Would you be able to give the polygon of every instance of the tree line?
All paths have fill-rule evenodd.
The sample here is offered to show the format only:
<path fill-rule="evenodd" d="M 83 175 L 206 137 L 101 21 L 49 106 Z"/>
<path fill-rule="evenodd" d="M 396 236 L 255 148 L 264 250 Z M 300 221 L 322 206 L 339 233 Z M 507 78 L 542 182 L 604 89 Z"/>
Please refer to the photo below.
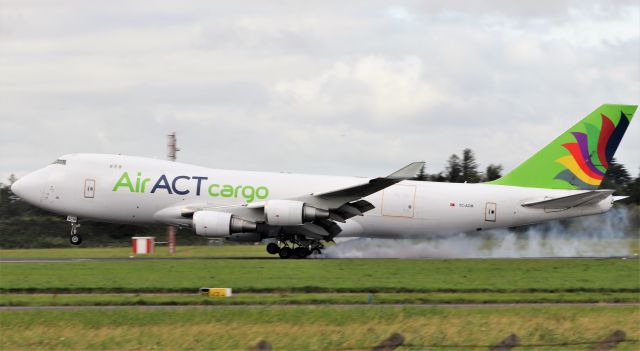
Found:
<path fill-rule="evenodd" d="M 444 170 L 437 173 L 430 174 L 426 172 L 426 167 L 423 167 L 415 179 L 425 181 L 463 183 L 473 183 L 486 182 L 498 179 L 502 176 L 503 167 L 499 164 L 489 164 L 482 172 L 476 160 L 474 152 L 468 148 L 464 148 L 460 156 L 453 153 L 448 159 Z M 640 168 L 638 177 L 633 178 L 625 166 L 619 163 L 613 158 L 609 163 L 609 167 L 599 188 L 604 189 L 611 189 L 615 190 L 617 195 L 625 195 L 630 197 L 623 202 L 628 203 L 640 204 Z"/>
<path fill-rule="evenodd" d="M 422 168 L 416 178 L 416 180 L 425 181 L 460 183 L 474 183 L 491 181 L 500 178 L 503 168 L 500 164 L 491 164 L 487 166 L 484 172 L 480 171 L 473 151 L 469 148 L 465 148 L 460 156 L 453 154 L 447 159 L 445 170 L 437 173 L 431 174 L 427 173 L 425 167 Z"/>
<path fill-rule="evenodd" d="M 7 183 L 0 183 L 0 248 L 43 247 L 68 247 L 69 224 L 64 217 L 47 212 L 27 203 L 12 193 L 10 187 L 18 178 L 11 174 Z M 465 148 L 460 155 L 452 154 L 448 159 L 444 170 L 430 175 L 423 167 L 415 180 L 426 181 L 464 183 L 475 183 L 489 181 L 500 178 L 503 168 L 500 164 L 491 164 L 481 170 L 471 149 Z M 161 225 L 147 226 L 139 226 L 81 221 L 80 233 L 85 237 L 84 246 L 129 246 L 131 236 L 155 236 L 162 242 L 166 234 L 166 227 Z M 600 188 L 614 189 L 618 195 L 630 196 L 623 203 L 640 205 L 640 176 L 633 178 L 624 165 L 612 160 Z M 195 244 L 204 244 L 207 240 L 194 234 L 189 230 L 178 231 L 177 239 L 178 245 Z"/>
<path fill-rule="evenodd" d="M 69 247 L 69 239 L 70 224 L 66 221 L 66 217 L 51 213 L 29 204 L 12 193 L 10 187 L 17 179 L 13 174 L 5 184 L 0 183 L 0 248 L 31 248 L 54 247 Z M 85 239 L 83 246 L 131 246 L 131 236 L 155 236 L 157 241 L 165 241 L 166 235 L 166 225 L 138 226 L 87 221 L 81 219 L 79 232 Z M 178 233 L 177 238 L 177 245 L 198 244 L 204 244 L 207 240 L 194 234 L 190 231 L 185 230 Z"/>

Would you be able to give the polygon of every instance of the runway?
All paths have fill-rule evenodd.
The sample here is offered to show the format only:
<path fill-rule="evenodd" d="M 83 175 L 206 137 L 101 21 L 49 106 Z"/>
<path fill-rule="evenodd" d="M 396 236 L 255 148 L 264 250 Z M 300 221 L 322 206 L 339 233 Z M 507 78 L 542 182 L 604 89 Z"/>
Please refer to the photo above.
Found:
<path fill-rule="evenodd" d="M 197 260 L 218 260 L 222 259 L 229 260 L 271 260 L 279 258 L 277 257 L 251 256 L 204 256 L 200 257 L 142 257 L 102 258 L 12 258 L 4 259 L 0 258 L 0 263 L 45 263 L 68 262 L 109 262 L 130 261 L 132 262 L 137 261 L 174 261 Z"/>

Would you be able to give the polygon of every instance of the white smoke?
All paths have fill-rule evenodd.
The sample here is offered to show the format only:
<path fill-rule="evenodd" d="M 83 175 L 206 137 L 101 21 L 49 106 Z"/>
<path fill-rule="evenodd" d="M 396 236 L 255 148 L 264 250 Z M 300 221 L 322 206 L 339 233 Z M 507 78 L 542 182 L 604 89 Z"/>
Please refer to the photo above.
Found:
<path fill-rule="evenodd" d="M 517 230 L 509 230 L 505 229 L 488 231 L 481 233 L 459 234 L 453 236 L 429 239 L 378 239 L 362 238 L 340 241 L 334 246 L 326 248 L 321 255 L 316 255 L 315 258 L 508 258 L 531 257 L 590 257 L 637 256 L 640 250 L 638 246 L 640 234 L 637 224 L 630 224 L 629 211 L 626 207 L 617 207 L 605 214 L 562 221 L 554 221 Z"/>

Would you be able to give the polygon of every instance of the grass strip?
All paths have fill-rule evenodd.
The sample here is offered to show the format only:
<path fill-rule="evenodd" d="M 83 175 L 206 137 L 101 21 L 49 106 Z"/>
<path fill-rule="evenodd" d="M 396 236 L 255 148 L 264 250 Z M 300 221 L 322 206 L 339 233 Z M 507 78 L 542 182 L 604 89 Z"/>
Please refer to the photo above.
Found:
<path fill-rule="evenodd" d="M 79 350 L 154 349 L 188 350 L 201 349 L 244 350 L 252 347 L 259 339 L 266 339 L 278 350 L 368 350 L 393 333 L 398 332 L 405 336 L 405 346 L 397 350 L 422 349 L 486 349 L 513 333 L 517 334 L 522 345 L 548 345 L 535 350 L 590 349 L 617 329 L 626 331 L 627 338 L 615 350 L 638 350 L 640 312 L 636 306 L 613 306 L 522 306 L 492 309 L 384 307 L 358 308 L 325 306 L 321 307 L 258 307 L 242 309 L 206 309 L 198 308 L 172 309 L 138 309 L 70 310 L 0 311 L 0 350 Z"/>
<path fill-rule="evenodd" d="M 561 260 L 554 259 L 532 260 L 469 259 L 451 260 L 408 260 L 386 259 L 356 260 L 326 260 L 194 259 L 173 261 L 91 261 L 44 263 L 0 263 L 0 292 L 192 292 L 200 287 L 230 287 L 239 292 L 488 292 L 640 292 L 640 260 Z"/>
<path fill-rule="evenodd" d="M 204 297 L 194 294 L 0 294 L 0 306 L 70 306 L 145 305 L 275 305 L 298 304 L 366 304 L 370 303 L 375 304 L 474 304 L 499 303 L 640 303 L 640 294 L 636 293 L 480 293 L 432 293 L 428 294 L 418 293 L 381 294 L 343 293 L 320 294 L 316 293 L 306 294 L 282 294 L 239 294 L 226 298 L 214 298 Z"/>

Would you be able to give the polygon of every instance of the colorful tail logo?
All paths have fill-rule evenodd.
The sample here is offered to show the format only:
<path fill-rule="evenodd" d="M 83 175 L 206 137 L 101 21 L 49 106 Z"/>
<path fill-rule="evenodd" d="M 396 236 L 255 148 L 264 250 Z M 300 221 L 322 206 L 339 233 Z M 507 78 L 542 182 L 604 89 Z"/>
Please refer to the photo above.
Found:
<path fill-rule="evenodd" d="M 617 126 L 614 125 L 610 118 L 601 113 L 602 123 L 600 128 L 588 123 L 585 123 L 587 133 L 577 132 L 571 132 L 577 142 L 561 145 L 571 153 L 558 159 L 555 161 L 567 168 L 556 175 L 555 179 L 563 180 L 575 186 L 580 189 L 595 189 L 600 185 L 609 166 L 609 164 L 629 124 L 629 120 L 625 114 L 621 112 L 621 116 Z"/>

